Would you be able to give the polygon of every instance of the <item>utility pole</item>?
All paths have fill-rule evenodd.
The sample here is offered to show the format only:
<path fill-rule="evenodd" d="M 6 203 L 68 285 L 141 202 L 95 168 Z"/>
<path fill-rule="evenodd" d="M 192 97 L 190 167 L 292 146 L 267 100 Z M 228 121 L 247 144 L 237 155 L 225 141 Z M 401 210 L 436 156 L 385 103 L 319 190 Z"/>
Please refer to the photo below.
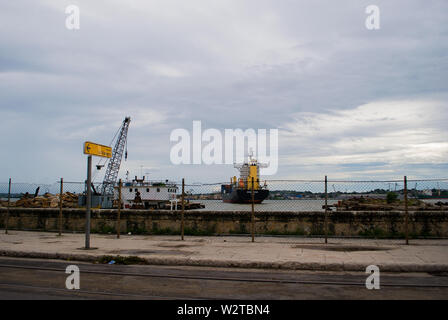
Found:
<path fill-rule="evenodd" d="M 117 239 L 121 238 L 120 237 L 120 226 L 121 212 L 122 194 L 121 195 L 122 187 L 122 181 L 123 180 L 119 179 L 118 192 L 118 202 L 117 221 L 117 228 L 116 226 L 117 232 Z"/>
<path fill-rule="evenodd" d="M 328 223 L 327 219 L 328 213 L 328 180 L 326 175 L 325 178 L 325 215 L 324 219 L 325 243 L 326 245 L 328 242 Z"/>
<path fill-rule="evenodd" d="M 60 185 L 60 191 L 59 208 L 59 236 L 63 235 L 62 234 L 62 218 L 63 198 L 62 200 L 63 194 L 63 178 L 61 178 Z"/>
<path fill-rule="evenodd" d="M 184 213 L 185 207 L 184 194 L 185 182 L 183 177 L 182 182 L 182 191 L 181 200 L 182 204 L 181 215 L 181 239 L 183 242 L 184 238 Z M 177 207 L 177 204 L 176 205 Z"/>
<path fill-rule="evenodd" d="M 409 245 L 408 228 L 409 213 L 408 210 L 408 197 L 407 180 L 407 176 L 405 176 L 404 179 L 404 191 L 405 209 L 405 231 L 406 245 Z"/>
<path fill-rule="evenodd" d="M 11 178 L 9 178 L 8 198 L 7 207 L 7 211 L 5 225 L 5 234 L 8 234 L 9 215 L 10 202 L 11 188 Z"/>
<path fill-rule="evenodd" d="M 90 154 L 87 159 L 87 183 L 86 204 L 86 214 L 85 235 L 85 249 L 90 249 L 90 229 L 91 207 L 91 175 L 92 161 L 92 157 Z"/>

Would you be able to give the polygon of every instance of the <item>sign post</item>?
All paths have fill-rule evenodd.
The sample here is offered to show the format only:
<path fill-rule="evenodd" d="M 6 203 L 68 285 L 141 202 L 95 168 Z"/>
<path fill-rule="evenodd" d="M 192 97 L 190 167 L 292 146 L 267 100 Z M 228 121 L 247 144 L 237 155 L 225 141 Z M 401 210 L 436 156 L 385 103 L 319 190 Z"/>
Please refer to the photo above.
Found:
<path fill-rule="evenodd" d="M 90 230 L 91 208 L 91 202 L 92 168 L 92 155 L 97 156 L 109 158 L 113 157 L 112 156 L 112 148 L 107 146 L 102 145 L 90 142 L 84 142 L 84 154 L 88 154 L 87 161 L 87 180 L 86 185 L 87 183 L 86 198 L 86 212 L 85 235 L 85 249 L 90 249 Z"/>

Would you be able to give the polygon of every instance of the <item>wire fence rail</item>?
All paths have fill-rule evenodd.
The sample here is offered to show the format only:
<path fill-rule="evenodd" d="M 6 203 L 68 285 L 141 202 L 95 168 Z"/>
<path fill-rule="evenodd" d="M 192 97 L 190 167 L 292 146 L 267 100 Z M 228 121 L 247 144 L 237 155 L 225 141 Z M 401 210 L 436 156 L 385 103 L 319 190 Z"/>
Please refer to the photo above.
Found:
<path fill-rule="evenodd" d="M 409 212 L 446 212 L 448 208 L 448 179 L 416 179 L 378 180 L 348 180 L 330 179 L 326 177 L 321 180 L 287 180 L 237 181 L 214 183 L 192 183 L 164 181 L 160 182 L 140 181 L 136 183 L 130 182 L 123 182 L 114 186 L 115 191 L 114 195 L 108 195 L 110 201 L 100 200 L 94 203 L 97 208 L 139 209 L 181 211 L 182 215 L 181 235 L 184 239 L 184 211 L 246 212 L 250 214 L 252 242 L 254 239 L 256 214 L 262 215 L 289 213 L 312 213 L 324 215 L 323 228 L 316 235 L 325 237 L 325 243 L 329 235 L 329 216 L 348 211 L 365 212 L 400 212 L 405 214 L 405 231 L 403 236 L 408 244 L 409 234 Z M 47 208 L 59 208 L 61 221 L 63 208 L 84 208 L 87 186 L 86 182 L 78 182 L 61 180 L 52 184 L 24 183 L 14 182 L 10 179 L 7 183 L 0 183 L 0 206 L 8 208 L 4 224 L 7 233 L 10 207 Z M 92 183 L 93 197 L 101 197 L 102 183 Z M 62 233 L 62 226 L 58 232 Z"/>
<path fill-rule="evenodd" d="M 448 200 L 448 179 L 404 180 L 367 180 L 363 181 L 322 179 L 324 180 L 262 180 L 254 190 L 255 195 L 263 188 L 268 191 L 266 197 L 260 202 L 255 201 L 255 212 L 298 212 L 364 210 L 380 210 L 384 211 L 403 210 L 406 203 L 414 210 L 442 210 Z M 124 182 L 123 187 L 125 191 L 131 190 L 126 195 L 129 202 L 134 202 L 133 197 L 138 190 L 141 194 L 142 202 L 149 202 L 155 199 L 162 200 L 165 195 L 167 201 L 174 199 L 180 200 L 183 194 L 186 201 L 198 203 L 202 205 L 194 210 L 211 211 L 250 211 L 250 186 L 246 189 L 249 199 L 244 204 L 234 199 L 226 201 L 224 187 L 230 185 L 228 182 L 183 184 L 184 194 L 181 189 L 182 182 L 168 182 L 173 188 L 168 188 L 166 183 L 153 183 L 147 189 L 143 184 L 137 186 Z M 84 203 L 78 199 L 85 196 L 87 188 L 85 182 L 59 181 L 51 184 L 27 183 L 10 182 L 0 184 L 0 205 L 5 206 L 9 200 L 9 206 L 26 207 L 58 207 L 61 185 L 63 189 L 63 207 L 83 207 Z M 92 183 L 92 189 L 94 197 L 100 195 L 102 183 Z M 162 191 L 151 200 L 149 188 Z M 169 195 L 163 192 L 167 187 L 170 192 Z M 143 206 L 142 210 L 152 208 Z M 117 200 L 116 193 L 112 199 Z M 118 206 L 112 202 L 111 207 Z M 407 202 L 404 201 L 407 193 Z"/>

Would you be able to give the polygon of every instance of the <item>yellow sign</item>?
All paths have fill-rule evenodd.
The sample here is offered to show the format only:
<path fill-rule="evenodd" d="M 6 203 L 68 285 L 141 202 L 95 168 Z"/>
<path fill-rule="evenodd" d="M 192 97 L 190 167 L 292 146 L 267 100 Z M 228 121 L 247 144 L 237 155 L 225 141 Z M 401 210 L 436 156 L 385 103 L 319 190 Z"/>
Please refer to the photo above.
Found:
<path fill-rule="evenodd" d="M 113 157 L 112 156 L 112 148 L 107 146 L 102 145 L 90 142 L 85 142 L 84 145 L 84 154 L 92 155 L 97 156 L 109 158 Z"/>

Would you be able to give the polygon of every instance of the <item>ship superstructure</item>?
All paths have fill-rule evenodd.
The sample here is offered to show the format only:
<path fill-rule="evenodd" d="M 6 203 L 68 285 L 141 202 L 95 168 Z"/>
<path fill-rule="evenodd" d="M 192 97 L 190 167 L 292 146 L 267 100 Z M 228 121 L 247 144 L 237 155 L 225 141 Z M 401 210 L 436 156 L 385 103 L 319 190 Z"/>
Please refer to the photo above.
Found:
<path fill-rule="evenodd" d="M 239 169 L 240 173 L 240 177 L 238 179 L 235 175 L 231 180 L 231 184 L 226 184 L 221 186 L 221 194 L 224 202 L 235 203 L 252 203 L 252 188 L 254 195 L 254 203 L 260 203 L 269 196 L 269 191 L 267 188 L 266 182 L 262 185 L 260 182 L 260 167 L 264 166 L 251 156 L 246 163 L 240 164 L 235 164 L 235 168 Z"/>
<path fill-rule="evenodd" d="M 135 180 L 123 182 L 121 190 L 121 195 L 124 208 L 140 208 L 144 209 L 164 207 L 167 202 L 175 200 L 178 189 L 176 183 L 167 180 L 163 181 L 155 181 L 145 180 L 144 175 L 142 179 L 135 178 Z M 118 201 L 118 186 L 116 186 L 114 192 L 114 199 Z"/>

